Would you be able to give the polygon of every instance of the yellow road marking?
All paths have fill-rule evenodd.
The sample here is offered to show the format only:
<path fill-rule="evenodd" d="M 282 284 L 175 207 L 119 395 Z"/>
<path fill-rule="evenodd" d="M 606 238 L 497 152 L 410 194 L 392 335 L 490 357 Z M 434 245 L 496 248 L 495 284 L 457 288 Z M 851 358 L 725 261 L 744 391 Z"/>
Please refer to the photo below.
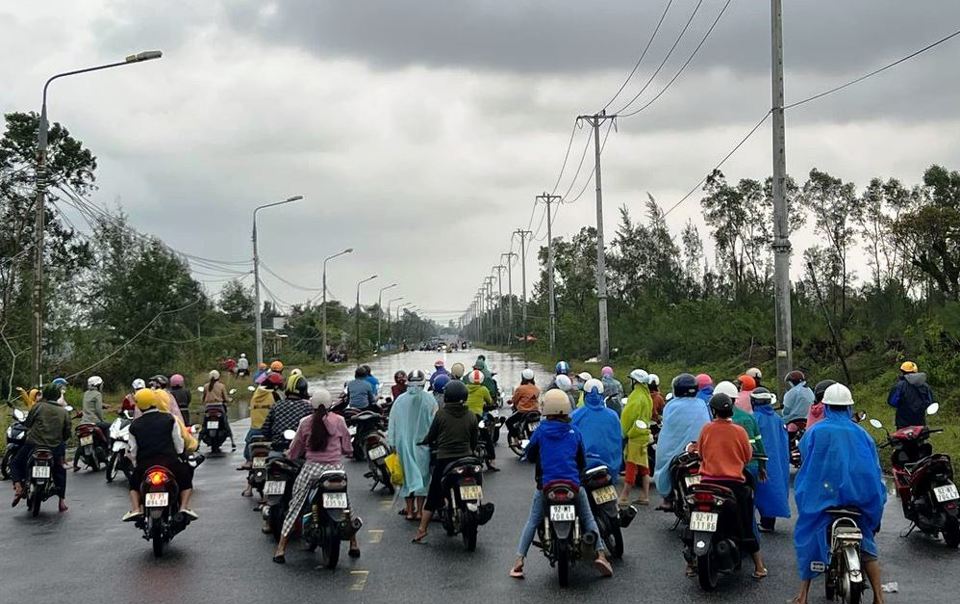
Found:
<path fill-rule="evenodd" d="M 368 530 L 369 536 L 369 544 L 377 544 L 381 542 L 383 536 L 384 530 L 378 530 L 372 529 Z"/>
<path fill-rule="evenodd" d="M 349 588 L 350 591 L 363 591 L 365 587 L 369 573 L 369 571 L 363 570 L 352 570 L 351 574 L 354 578 L 354 583 Z"/>

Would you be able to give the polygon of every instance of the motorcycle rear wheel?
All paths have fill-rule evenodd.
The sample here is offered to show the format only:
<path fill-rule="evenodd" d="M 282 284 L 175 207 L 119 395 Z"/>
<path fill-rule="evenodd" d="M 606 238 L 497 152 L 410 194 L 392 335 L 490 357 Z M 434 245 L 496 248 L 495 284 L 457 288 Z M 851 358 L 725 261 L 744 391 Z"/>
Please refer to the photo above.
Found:
<path fill-rule="evenodd" d="M 948 518 L 943 533 L 943 537 L 945 542 L 948 547 L 956 549 L 960 544 L 960 521 L 956 518 Z"/>
<path fill-rule="evenodd" d="M 558 544 L 557 557 L 558 582 L 561 587 L 567 587 L 569 584 L 570 560 L 570 551 L 566 543 Z"/>
<path fill-rule="evenodd" d="M 697 557 L 698 578 L 700 586 L 704 591 L 711 592 L 717 587 L 719 576 L 714 563 L 709 553 Z"/>
<path fill-rule="evenodd" d="M 331 537 L 329 541 L 323 546 L 323 553 L 325 561 L 325 567 L 331 570 L 336 569 L 339 560 L 341 545 L 341 541 L 339 537 Z"/>
<path fill-rule="evenodd" d="M 274 541 L 279 542 L 282 530 L 282 526 L 286 513 L 285 506 L 277 505 L 270 506 L 268 514 L 269 516 L 269 524 Z"/>
<path fill-rule="evenodd" d="M 624 548 L 622 529 L 618 522 L 611 522 L 609 525 L 609 531 L 604 540 L 608 551 L 613 559 L 619 559 L 623 558 Z"/>
<path fill-rule="evenodd" d="M 33 518 L 39 515 L 40 508 L 42 501 L 42 497 L 38 490 L 34 490 L 29 501 L 30 503 L 30 512 Z"/>
<path fill-rule="evenodd" d="M 152 526 L 151 533 L 152 549 L 155 558 L 159 558 L 162 556 L 164 545 L 161 528 L 158 522 Z"/>
<path fill-rule="evenodd" d="M 474 513 L 467 511 L 462 514 L 461 527 L 461 535 L 466 551 L 472 552 L 476 551 L 478 528 L 478 519 Z"/>

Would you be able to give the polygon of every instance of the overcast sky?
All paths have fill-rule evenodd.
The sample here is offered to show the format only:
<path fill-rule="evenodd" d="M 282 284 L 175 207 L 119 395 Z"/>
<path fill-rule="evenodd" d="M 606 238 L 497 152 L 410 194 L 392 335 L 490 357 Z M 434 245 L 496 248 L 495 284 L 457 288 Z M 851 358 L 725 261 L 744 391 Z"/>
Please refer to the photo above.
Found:
<path fill-rule="evenodd" d="M 163 60 L 59 81 L 50 88 L 49 112 L 99 157 L 97 202 L 123 206 L 133 224 L 187 253 L 226 260 L 249 260 L 252 209 L 259 204 L 302 193 L 304 202 L 260 213 L 261 257 L 280 276 L 309 288 L 319 287 L 321 258 L 350 246 L 357 251 L 330 264 L 329 287 L 336 297 L 351 303 L 357 280 L 378 272 L 380 286 L 398 282 L 390 297 L 403 296 L 443 320 L 456 317 L 511 243 L 511 231 L 530 225 L 533 197 L 555 186 L 575 115 L 595 112 L 608 102 L 631 70 L 668 0 L 611 0 L 601 3 L 567 0 L 265 1 L 257 0 L 0 2 L 0 110 L 38 110 L 43 81 L 56 72 L 111 61 L 141 49 L 162 49 Z M 618 123 L 605 148 L 603 170 L 606 227 L 612 235 L 620 204 L 640 209 L 647 192 L 668 208 L 714 166 L 770 107 L 769 2 L 734 0 L 701 50 L 677 82 L 646 111 Z M 913 184 L 931 162 L 960 170 L 960 44 L 959 38 L 877 77 L 787 114 L 787 171 L 799 180 L 814 166 L 862 186 L 873 176 L 895 176 Z M 960 4 L 955 0 L 787 0 L 783 12 L 787 103 L 852 79 L 960 28 Z M 648 55 L 611 110 L 618 110 L 639 91 L 664 57 L 698 2 L 674 0 Z M 646 103 L 677 73 L 725 2 L 706 0 L 658 77 L 632 107 Z M 770 130 L 767 124 L 723 167 L 729 178 L 763 178 L 770 173 Z M 567 235 L 596 220 L 592 186 L 578 202 L 561 208 L 554 233 Z M 690 218 L 702 225 L 696 195 L 668 217 L 677 230 Z M 264 281 L 282 301 L 299 301 L 312 294 L 291 288 L 268 274 Z M 585 141 L 586 130 L 576 132 L 569 167 L 575 168 Z M 570 197 L 580 190 L 593 164 L 590 154 Z M 199 275 L 215 293 L 225 275 Z M 377 287 L 369 283 L 362 299 L 375 302 Z M 570 188 L 570 168 L 561 179 L 558 194 Z M 794 243 L 801 250 L 811 239 L 801 234 Z M 531 228 L 542 224 L 537 210 Z"/>

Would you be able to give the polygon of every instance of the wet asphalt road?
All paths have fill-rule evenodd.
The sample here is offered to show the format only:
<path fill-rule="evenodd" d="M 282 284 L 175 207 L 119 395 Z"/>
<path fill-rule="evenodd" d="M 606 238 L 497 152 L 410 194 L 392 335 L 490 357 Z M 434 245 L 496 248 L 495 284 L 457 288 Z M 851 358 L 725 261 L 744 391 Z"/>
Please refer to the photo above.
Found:
<path fill-rule="evenodd" d="M 448 538 L 436 524 L 425 545 L 410 544 L 415 528 L 398 516 L 390 497 L 370 492 L 364 465 L 348 461 L 351 503 L 365 521 L 360 534 L 362 558 L 351 561 L 344 550 L 338 570 L 317 569 L 318 560 L 292 543 L 284 567 L 272 563 L 273 538 L 261 534 L 259 518 L 250 499 L 239 497 L 246 474 L 233 470 L 241 462 L 240 452 L 209 458 L 196 472 L 194 508 L 202 517 L 174 539 L 160 560 L 154 559 L 149 545 L 132 525 L 119 522 L 128 505 L 125 482 L 107 485 L 101 472 L 68 475 L 69 513 L 57 514 L 55 500 L 47 500 L 39 518 L 30 518 L 24 506 L 0 509 L 0 602 L 98 603 L 111 602 L 178 603 L 194 601 L 219 602 L 409 602 L 445 604 L 455 601 L 516 602 L 578 602 L 582 600 L 617 602 L 709 602 L 778 603 L 788 601 L 796 589 L 797 579 L 791 534 L 793 521 L 781 521 L 778 533 L 764 537 L 763 552 L 771 576 L 757 584 L 746 573 L 725 579 L 715 594 L 701 593 L 694 579 L 685 579 L 678 537 L 670 531 L 672 517 L 647 507 L 625 532 L 626 552 L 612 579 L 600 579 L 586 563 L 575 567 L 569 589 L 558 589 L 556 575 L 537 548 L 531 548 L 524 582 L 507 578 L 533 489 L 533 467 L 519 464 L 505 444 L 505 431 L 497 451 L 502 472 L 485 476 L 484 494 L 497 505 L 494 518 L 480 530 L 477 552 L 466 553 L 459 538 Z M 905 540 L 897 536 L 905 527 L 896 499 L 891 495 L 879 541 L 885 581 L 898 581 L 901 593 L 887 595 L 887 602 L 929 603 L 955 601 L 960 585 L 960 554 L 916 533 Z M 397 369 L 430 368 L 438 354 L 414 352 L 388 357 L 371 364 L 386 391 Z M 487 359 L 506 389 L 519 382 L 522 360 L 490 352 Z M 477 352 L 447 354 L 447 366 L 458 360 L 471 364 Z M 346 374 L 334 376 L 325 385 L 336 391 Z M 246 420 L 235 423 L 238 442 L 245 432 Z M 822 582 L 816 582 L 813 601 L 822 601 Z M 549 376 L 538 367 L 538 382 L 545 383 Z"/>

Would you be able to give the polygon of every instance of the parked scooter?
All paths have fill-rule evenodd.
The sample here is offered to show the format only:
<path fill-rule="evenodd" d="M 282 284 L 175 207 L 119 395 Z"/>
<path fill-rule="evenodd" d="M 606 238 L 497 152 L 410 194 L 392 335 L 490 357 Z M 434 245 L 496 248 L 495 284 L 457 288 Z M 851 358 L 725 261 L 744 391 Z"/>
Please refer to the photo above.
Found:
<path fill-rule="evenodd" d="M 467 457 L 451 462 L 444 469 L 442 483 L 444 495 L 443 507 L 436 513 L 448 536 L 461 535 L 466 550 L 471 552 L 476 550 L 478 527 L 488 523 L 494 512 L 494 503 L 483 503 L 482 477 L 483 459 Z"/>
<path fill-rule="evenodd" d="M 302 536 L 309 551 L 320 550 L 324 566 L 329 569 L 335 569 L 339 560 L 342 541 L 351 539 L 362 526 L 362 520 L 351 513 L 347 490 L 347 474 L 342 470 L 327 470 L 321 474 L 309 492 L 307 499 L 307 511 L 302 518 Z"/>
<path fill-rule="evenodd" d="M 177 534 L 186 528 L 191 522 L 190 517 L 180 511 L 180 489 L 171 471 L 164 466 L 156 465 L 147 469 L 140 487 L 140 496 L 145 512 L 136 522 L 136 526 L 143 531 L 143 538 L 151 542 L 154 556 L 161 557 L 165 546 Z M 204 461 L 204 456 L 197 454 L 192 454 L 186 457 L 186 462 L 195 468 Z"/>
<path fill-rule="evenodd" d="M 884 429 L 887 441 L 880 448 L 892 447 L 892 469 L 897 492 L 905 518 L 912 523 L 907 534 L 918 528 L 924 533 L 935 537 L 942 532 L 945 543 L 952 548 L 960 547 L 960 493 L 953 479 L 953 469 L 950 457 L 943 454 L 935 454 L 929 440 L 932 434 L 943 432 L 943 429 L 932 429 L 926 426 L 916 426 L 903 428 L 892 434 L 885 430 L 881 422 L 872 418 L 869 423 L 876 429 Z M 927 410 L 928 416 L 938 413 L 939 405 L 935 402 Z"/>
<path fill-rule="evenodd" d="M 131 476 L 133 469 L 132 463 L 127 456 L 129 445 L 129 431 L 133 416 L 133 412 L 128 410 L 121 413 L 110 426 L 109 437 L 109 458 L 105 471 L 106 482 L 113 482 L 119 472 L 123 473 L 128 480 Z"/>
<path fill-rule="evenodd" d="M 600 537 L 604 542 L 607 550 L 612 558 L 622 558 L 624 549 L 622 529 L 627 527 L 637 515 L 637 508 L 630 506 L 620 509 L 618 502 L 618 494 L 607 466 L 603 465 L 598 465 L 587 470 L 581 480 L 582 488 L 586 489 L 591 508 L 600 532 Z"/>
<path fill-rule="evenodd" d="M 97 424 L 86 422 L 76 426 L 74 431 L 78 442 L 74 457 L 73 468 L 74 472 L 79 471 L 79 465 L 81 461 L 88 467 L 96 472 L 109 461 L 109 446 L 107 437 Z"/>
<path fill-rule="evenodd" d="M 569 574 L 571 565 L 584 556 L 584 549 L 593 550 L 597 537 L 592 533 L 584 533 L 576 509 L 576 501 L 579 486 L 569 481 L 557 480 L 543 485 L 544 521 L 538 528 L 538 538 L 533 544 L 541 549 L 552 567 L 557 567 L 560 587 L 566 587 L 569 583 Z"/>
<path fill-rule="evenodd" d="M 13 409 L 12 413 L 13 421 L 6 431 L 6 445 L 0 466 L 0 474 L 3 480 L 9 479 L 10 471 L 10 467 L 17 453 L 25 442 L 27 428 L 24 424 L 27 414 L 26 412 L 20 409 Z"/>

